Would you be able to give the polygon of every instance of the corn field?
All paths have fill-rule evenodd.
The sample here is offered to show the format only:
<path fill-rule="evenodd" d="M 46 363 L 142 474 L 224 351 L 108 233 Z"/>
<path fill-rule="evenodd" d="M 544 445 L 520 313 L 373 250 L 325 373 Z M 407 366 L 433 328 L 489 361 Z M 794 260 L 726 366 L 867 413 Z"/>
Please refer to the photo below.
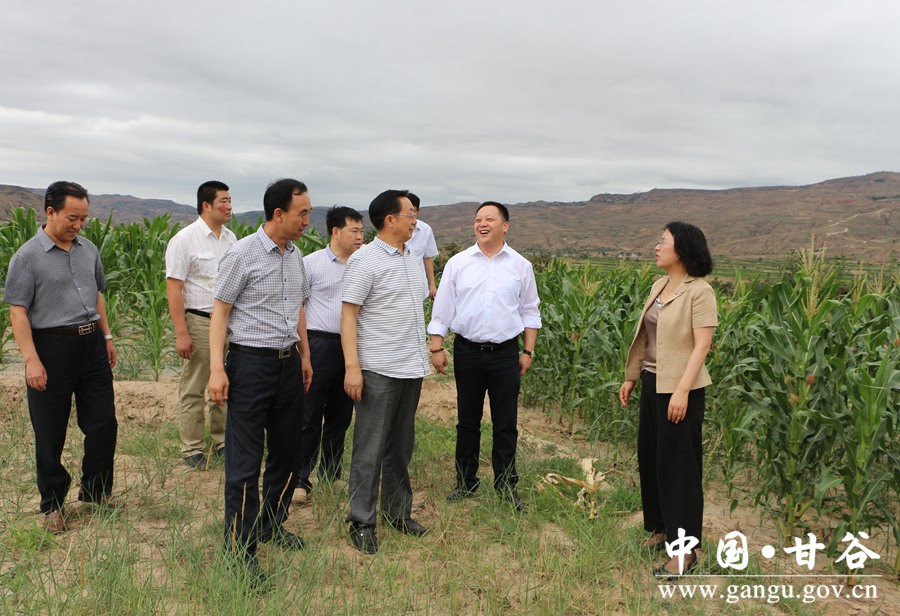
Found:
<path fill-rule="evenodd" d="M 879 274 L 858 274 L 849 281 L 837 267 L 811 252 L 802 254 L 795 267 L 774 281 L 744 280 L 737 274 L 733 283 L 718 289 L 719 323 L 707 363 L 714 382 L 708 392 L 705 428 L 707 468 L 728 487 L 734 509 L 741 498 L 758 505 L 776 521 L 785 538 L 813 521 L 828 520 L 832 552 L 844 533 L 888 527 L 895 544 L 900 544 L 900 275 L 895 267 Z M 576 266 L 556 259 L 537 268 L 543 323 L 535 362 L 523 384 L 523 402 L 556 415 L 571 431 L 585 425 L 591 438 L 605 441 L 630 459 L 636 441 L 637 411 L 618 404 L 617 395 L 639 311 L 657 274 L 651 268 Z M 166 298 L 164 253 L 168 242 L 180 227 L 166 216 L 120 226 L 92 218 L 81 233 L 99 247 L 107 278 L 106 302 L 110 325 L 120 348 L 117 378 L 159 378 L 161 372 L 178 364 Z M 0 228 L 0 287 L 4 283 L 10 257 L 38 229 L 34 211 L 19 209 Z M 0 364 L 12 340 L 8 306 L 0 303 Z M 325 245 L 314 229 L 297 243 L 306 254 Z M 257 227 L 235 222 L 230 226 L 239 238 L 254 232 Z"/>
<path fill-rule="evenodd" d="M 169 216 L 161 216 L 141 223 L 134 222 L 126 225 L 112 225 L 111 219 L 103 222 L 93 217 L 83 228 L 81 235 L 95 244 L 100 252 L 107 281 L 107 289 L 104 294 L 111 331 L 116 338 L 120 356 L 115 375 L 119 378 L 140 378 L 148 375 L 156 381 L 165 369 L 179 366 L 180 362 L 175 353 L 173 326 L 169 317 L 165 280 L 165 252 L 168 242 L 180 228 L 180 223 L 173 224 Z M 18 208 L 13 212 L 10 220 L 0 226 L 0 286 L 4 286 L 10 258 L 23 243 L 35 235 L 38 225 L 34 210 Z M 0 355 L 0 364 L 4 361 L 4 349 L 12 339 L 8 305 L 0 303 Z M 306 254 L 324 246 L 325 241 L 313 228 L 296 243 Z M 258 227 L 234 220 L 229 225 L 239 239 L 255 232 Z"/>

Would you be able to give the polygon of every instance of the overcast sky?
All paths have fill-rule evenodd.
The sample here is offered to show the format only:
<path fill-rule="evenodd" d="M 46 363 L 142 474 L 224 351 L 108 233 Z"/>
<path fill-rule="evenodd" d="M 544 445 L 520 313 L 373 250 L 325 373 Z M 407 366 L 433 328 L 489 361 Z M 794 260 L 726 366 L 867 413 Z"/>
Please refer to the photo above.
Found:
<path fill-rule="evenodd" d="M 363 208 L 384 188 L 411 188 L 427 205 L 463 201 L 585 200 L 600 192 L 628 193 L 658 188 L 715 188 L 812 183 L 832 178 L 900 168 L 900 70 L 900 1 L 748 0 L 427 1 L 365 0 L 223 2 L 180 0 L 133 2 L 4 0 L 0 33 L 0 183 L 42 187 L 57 179 L 77 180 L 94 193 L 120 193 L 192 204 L 198 183 L 211 178 L 227 182 L 237 209 L 259 209 L 266 184 L 279 177 L 295 177 L 308 183 L 314 205 L 343 204 Z"/>

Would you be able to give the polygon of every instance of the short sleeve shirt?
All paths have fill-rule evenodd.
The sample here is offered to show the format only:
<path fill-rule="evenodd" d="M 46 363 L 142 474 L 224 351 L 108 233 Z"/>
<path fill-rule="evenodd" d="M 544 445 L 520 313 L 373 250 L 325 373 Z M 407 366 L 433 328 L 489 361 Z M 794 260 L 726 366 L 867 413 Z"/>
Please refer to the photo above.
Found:
<path fill-rule="evenodd" d="M 41 329 L 79 325 L 98 320 L 97 304 L 98 292 L 105 290 L 106 283 L 99 252 L 95 245 L 85 238 L 76 236 L 69 251 L 63 250 L 40 228 L 35 236 L 23 244 L 10 261 L 3 299 L 6 303 L 26 308 L 32 329 Z"/>
<path fill-rule="evenodd" d="M 424 258 L 436 258 L 439 253 L 433 231 L 430 225 L 420 220 L 418 220 L 412 236 L 406 245 L 410 252 L 418 259 L 421 273 L 427 280 L 427 276 L 424 265 Z"/>
<path fill-rule="evenodd" d="M 310 294 L 301 250 L 289 241 L 283 254 L 261 226 L 256 233 L 240 240 L 227 252 L 220 262 L 216 279 L 214 298 L 233 306 L 228 319 L 229 342 L 251 347 L 281 349 L 289 347 L 299 340 L 297 328 L 301 306 Z"/>
<path fill-rule="evenodd" d="M 223 227 L 217 237 L 202 218 L 198 219 L 181 230 L 170 240 L 165 254 L 166 266 L 166 277 L 184 281 L 183 291 L 185 308 L 208 312 L 212 312 L 215 279 L 219 262 L 227 250 L 237 242 L 236 237 L 230 229 Z"/>
<path fill-rule="evenodd" d="M 357 346 L 360 368 L 393 378 L 421 378 L 431 373 L 426 344 L 423 303 L 428 295 L 428 288 L 420 273 L 418 261 L 407 249 L 403 252 L 376 237 L 372 242 L 357 250 L 349 259 L 342 283 L 342 301 L 360 306 L 357 322 Z"/>

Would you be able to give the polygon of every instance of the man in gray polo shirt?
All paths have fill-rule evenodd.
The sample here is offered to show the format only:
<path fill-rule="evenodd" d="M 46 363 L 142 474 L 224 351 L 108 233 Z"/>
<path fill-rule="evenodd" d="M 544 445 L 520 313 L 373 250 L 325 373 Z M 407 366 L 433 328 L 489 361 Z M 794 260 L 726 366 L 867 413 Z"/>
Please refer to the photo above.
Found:
<path fill-rule="evenodd" d="M 113 481 L 113 461 L 117 437 L 112 371 L 117 359 L 101 293 L 106 285 L 100 254 L 93 243 L 77 235 L 88 218 L 89 197 L 86 190 L 74 182 L 55 182 L 48 187 L 45 196 L 46 224 L 15 253 L 10 262 L 3 301 L 9 304 L 13 332 L 24 361 L 29 411 L 35 435 L 36 471 L 45 528 L 53 533 L 65 530 L 64 504 L 72 478 L 60 462 L 74 394 L 79 427 L 85 435 L 79 500 L 120 507 L 120 502 L 109 497 Z"/>
<path fill-rule="evenodd" d="M 416 213 L 406 191 L 387 190 L 374 199 L 369 208 L 369 217 L 379 236 L 351 256 L 344 274 L 342 290 L 341 339 L 346 371 L 344 383 L 346 393 L 357 403 L 349 486 L 350 496 L 349 531 L 352 544 L 361 551 L 372 554 L 378 549 L 375 533 L 376 506 L 381 478 L 381 510 L 390 525 L 406 534 L 423 535 L 427 530 L 411 518 L 412 494 L 408 470 L 414 446 L 414 420 L 423 378 L 431 372 L 425 344 L 423 301 L 428 297 L 428 289 L 417 260 L 406 247 L 416 225 Z"/>

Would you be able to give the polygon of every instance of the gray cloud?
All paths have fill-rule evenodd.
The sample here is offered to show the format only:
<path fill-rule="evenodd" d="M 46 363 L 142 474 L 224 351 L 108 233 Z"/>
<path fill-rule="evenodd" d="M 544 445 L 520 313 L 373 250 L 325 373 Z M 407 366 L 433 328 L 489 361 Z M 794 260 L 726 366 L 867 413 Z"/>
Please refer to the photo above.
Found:
<path fill-rule="evenodd" d="M 404 1 L 305 3 L 273 1 L 235 5 L 167 0 L 140 4 L 93 1 L 37 3 L 11 0 L 0 39 L 0 182 L 38 186 L 63 177 L 81 181 L 93 192 L 118 192 L 190 202 L 197 183 L 214 176 L 230 183 L 237 207 L 258 207 L 265 184 L 277 177 L 296 176 L 308 182 L 315 204 L 342 203 L 362 207 L 386 186 L 411 187 L 429 204 L 471 200 L 581 200 L 600 192 L 631 192 L 660 187 L 716 188 L 768 184 L 798 184 L 898 167 L 896 149 L 900 126 L 894 119 L 900 84 L 893 60 L 900 55 L 894 26 L 900 17 L 900 5 L 890 1 L 713 2 L 517 1 L 436 3 Z"/>

